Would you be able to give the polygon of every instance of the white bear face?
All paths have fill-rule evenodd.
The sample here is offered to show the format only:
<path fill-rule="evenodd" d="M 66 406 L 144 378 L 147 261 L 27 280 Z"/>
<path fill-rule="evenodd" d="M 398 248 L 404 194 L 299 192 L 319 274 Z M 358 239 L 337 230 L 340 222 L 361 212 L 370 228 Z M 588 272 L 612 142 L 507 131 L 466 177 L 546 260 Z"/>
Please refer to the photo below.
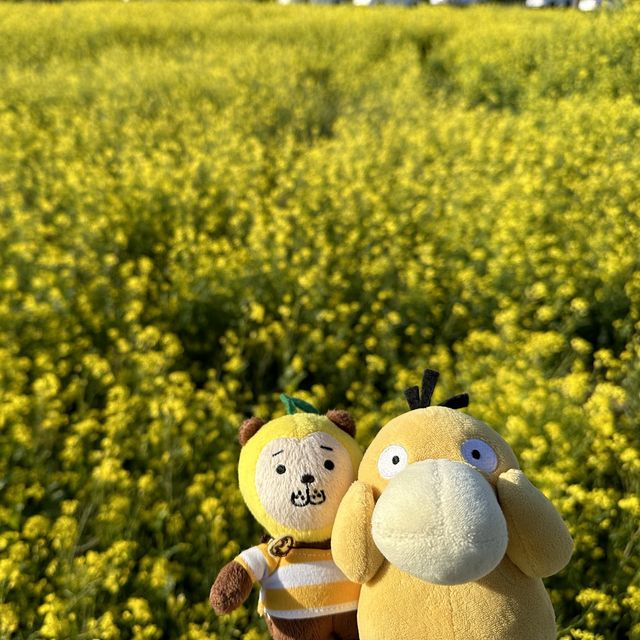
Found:
<path fill-rule="evenodd" d="M 255 474 L 258 497 L 267 513 L 282 525 L 301 531 L 326 527 L 331 525 L 335 517 L 340 501 L 355 478 L 352 462 L 349 453 L 336 439 L 327 433 L 315 432 L 301 439 L 291 438 L 277 438 L 267 443 L 260 453 Z"/>

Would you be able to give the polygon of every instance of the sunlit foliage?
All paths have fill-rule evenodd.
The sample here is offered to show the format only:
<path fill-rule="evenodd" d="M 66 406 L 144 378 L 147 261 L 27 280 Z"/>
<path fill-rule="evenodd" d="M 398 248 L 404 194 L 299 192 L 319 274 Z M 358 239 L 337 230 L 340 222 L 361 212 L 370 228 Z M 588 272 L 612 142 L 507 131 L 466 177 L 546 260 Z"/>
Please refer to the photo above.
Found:
<path fill-rule="evenodd" d="M 0 638 L 264 639 L 254 600 L 231 616 L 217 618 L 207 606 L 208 587 L 220 566 L 260 537 L 236 489 L 236 427 L 246 414 L 277 415 L 279 391 L 294 392 L 322 408 L 351 407 L 365 445 L 382 423 L 405 409 L 401 389 L 417 382 L 425 364 L 442 371 L 441 398 L 466 389 L 472 394 L 470 412 L 494 425 L 518 451 L 524 469 L 562 511 L 577 542 L 574 560 L 564 572 L 549 581 L 563 639 L 640 639 L 640 397 L 640 15 L 636 9 L 598 17 L 566 12 L 532 14 L 517 8 L 382 10 L 218 4 L 0 5 Z"/>

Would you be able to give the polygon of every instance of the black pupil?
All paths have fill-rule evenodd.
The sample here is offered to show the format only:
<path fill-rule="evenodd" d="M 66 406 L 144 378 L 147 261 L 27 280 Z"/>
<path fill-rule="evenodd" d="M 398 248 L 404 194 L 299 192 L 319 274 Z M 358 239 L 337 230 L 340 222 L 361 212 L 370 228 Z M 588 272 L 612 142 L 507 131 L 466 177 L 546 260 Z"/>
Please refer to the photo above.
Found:
<path fill-rule="evenodd" d="M 333 470 L 335 465 L 334 464 L 331 460 L 325 460 L 324 465 L 324 467 L 328 470 Z"/>
<path fill-rule="evenodd" d="M 286 469 L 284 465 L 281 464 L 276 467 L 276 471 L 278 474 L 282 474 L 285 473 Z"/>
<path fill-rule="evenodd" d="M 396 455 L 392 457 L 392 462 L 395 466 L 396 465 L 398 464 L 400 460 L 399 456 Z"/>
<path fill-rule="evenodd" d="M 482 457 L 481 456 L 480 452 L 476 449 L 473 449 L 471 453 L 472 457 L 476 460 L 478 460 Z"/>

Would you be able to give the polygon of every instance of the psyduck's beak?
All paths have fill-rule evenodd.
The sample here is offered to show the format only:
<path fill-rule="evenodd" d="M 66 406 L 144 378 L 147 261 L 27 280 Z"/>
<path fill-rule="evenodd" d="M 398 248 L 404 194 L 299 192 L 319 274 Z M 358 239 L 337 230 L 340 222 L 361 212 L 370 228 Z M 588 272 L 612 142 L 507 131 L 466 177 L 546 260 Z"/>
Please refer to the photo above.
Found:
<path fill-rule="evenodd" d="M 480 579 L 495 569 L 504 557 L 508 543 L 507 524 L 493 487 L 481 473 L 467 464 L 446 459 L 428 459 L 411 464 L 391 480 L 379 497 L 372 515 L 372 537 L 379 550 L 389 562 L 407 573 L 427 582 L 446 585 L 459 584 Z"/>

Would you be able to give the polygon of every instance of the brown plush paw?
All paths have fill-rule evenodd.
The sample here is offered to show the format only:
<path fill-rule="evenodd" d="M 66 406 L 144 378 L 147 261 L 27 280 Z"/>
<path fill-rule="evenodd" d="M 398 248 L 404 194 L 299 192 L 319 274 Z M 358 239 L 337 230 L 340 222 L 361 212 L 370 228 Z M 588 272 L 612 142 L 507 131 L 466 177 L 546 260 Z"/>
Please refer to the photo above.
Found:
<path fill-rule="evenodd" d="M 238 563 L 232 561 L 223 567 L 212 586 L 209 598 L 212 608 L 219 614 L 227 614 L 239 607 L 247 598 L 251 590 L 253 581 L 251 577 L 243 567 Z"/>

